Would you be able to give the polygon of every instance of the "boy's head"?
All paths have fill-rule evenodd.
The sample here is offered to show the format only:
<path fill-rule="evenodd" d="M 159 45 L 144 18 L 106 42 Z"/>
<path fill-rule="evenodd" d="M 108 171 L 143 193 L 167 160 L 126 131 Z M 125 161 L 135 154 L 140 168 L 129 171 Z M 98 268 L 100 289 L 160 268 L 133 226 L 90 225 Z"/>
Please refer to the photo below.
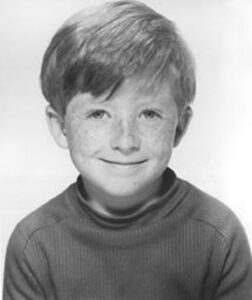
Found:
<path fill-rule="evenodd" d="M 163 173 L 169 161 L 173 147 L 178 144 L 186 129 L 191 116 L 191 110 L 189 106 L 195 96 L 195 76 L 192 58 L 183 40 L 177 33 L 173 23 L 141 3 L 132 1 L 120 1 L 108 3 L 94 9 L 80 12 L 71 18 L 61 27 L 52 40 L 45 54 L 41 74 L 41 81 L 43 93 L 50 104 L 47 109 L 50 130 L 57 143 L 64 148 L 69 148 L 72 159 L 83 179 L 88 196 L 103 206 L 114 208 L 126 208 L 154 198 L 159 191 Z"/>

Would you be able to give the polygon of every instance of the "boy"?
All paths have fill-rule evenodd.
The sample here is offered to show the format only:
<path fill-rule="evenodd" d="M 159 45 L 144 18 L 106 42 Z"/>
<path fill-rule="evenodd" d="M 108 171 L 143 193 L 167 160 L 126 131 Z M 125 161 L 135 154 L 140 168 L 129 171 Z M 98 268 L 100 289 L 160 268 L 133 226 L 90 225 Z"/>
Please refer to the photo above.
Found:
<path fill-rule="evenodd" d="M 122 1 L 108 3 L 88 11 L 82 11 L 71 18 L 61 27 L 52 40 L 44 56 L 41 74 L 41 84 L 43 93 L 49 104 L 46 110 L 50 132 L 60 147 L 69 149 L 72 160 L 80 174 L 76 182 L 68 187 L 64 192 L 24 219 L 16 228 L 9 242 L 6 259 L 4 290 L 4 300 L 15 299 L 118 299 L 225 300 L 252 300 L 252 272 L 251 257 L 247 239 L 239 222 L 232 212 L 218 201 L 177 177 L 171 169 L 167 168 L 173 148 L 178 145 L 186 130 L 192 115 L 190 105 L 195 95 L 195 79 L 194 66 L 191 55 L 185 43 L 176 31 L 173 23 L 139 2 Z"/>

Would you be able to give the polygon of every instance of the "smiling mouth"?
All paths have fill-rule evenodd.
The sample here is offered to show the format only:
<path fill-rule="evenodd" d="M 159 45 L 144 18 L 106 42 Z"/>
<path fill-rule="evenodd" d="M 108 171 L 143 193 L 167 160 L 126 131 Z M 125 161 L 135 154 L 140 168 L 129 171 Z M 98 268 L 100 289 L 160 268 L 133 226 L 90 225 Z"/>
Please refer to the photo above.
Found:
<path fill-rule="evenodd" d="M 113 161 L 108 160 L 104 159 L 100 159 L 103 161 L 110 164 L 122 166 L 132 166 L 139 165 L 147 161 L 148 160 L 135 161 L 131 162 L 127 162 Z"/>

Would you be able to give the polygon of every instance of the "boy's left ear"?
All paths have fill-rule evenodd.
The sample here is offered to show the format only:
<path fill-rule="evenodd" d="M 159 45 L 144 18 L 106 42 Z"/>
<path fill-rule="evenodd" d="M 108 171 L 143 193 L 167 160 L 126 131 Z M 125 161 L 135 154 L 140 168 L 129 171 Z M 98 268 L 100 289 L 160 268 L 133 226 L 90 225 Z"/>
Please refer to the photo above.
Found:
<path fill-rule="evenodd" d="M 184 108 L 180 115 L 176 129 L 174 141 L 174 147 L 178 146 L 182 138 L 186 132 L 189 124 L 191 120 L 193 114 L 192 110 L 190 106 L 188 106 Z"/>
<path fill-rule="evenodd" d="M 55 141 L 60 147 L 65 149 L 68 148 L 68 142 L 67 137 L 64 126 L 64 118 L 49 105 L 49 106 L 46 107 L 46 113 L 47 121 L 50 132 L 53 137 Z"/>

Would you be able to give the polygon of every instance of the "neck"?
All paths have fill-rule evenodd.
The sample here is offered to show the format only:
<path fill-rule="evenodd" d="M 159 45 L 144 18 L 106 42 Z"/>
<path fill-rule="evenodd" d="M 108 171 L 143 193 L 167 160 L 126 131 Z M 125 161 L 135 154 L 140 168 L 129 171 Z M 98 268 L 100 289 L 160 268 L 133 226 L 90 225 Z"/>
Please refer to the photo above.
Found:
<path fill-rule="evenodd" d="M 162 177 L 160 178 L 137 193 L 133 195 L 120 196 L 108 194 L 104 191 L 100 189 L 86 181 L 81 181 L 85 183 L 82 186 L 82 191 L 84 198 L 88 200 L 90 206 L 96 211 L 103 214 L 111 216 L 124 216 L 128 215 L 133 214 L 137 211 L 141 210 L 145 207 L 154 202 L 159 198 L 162 192 Z"/>

